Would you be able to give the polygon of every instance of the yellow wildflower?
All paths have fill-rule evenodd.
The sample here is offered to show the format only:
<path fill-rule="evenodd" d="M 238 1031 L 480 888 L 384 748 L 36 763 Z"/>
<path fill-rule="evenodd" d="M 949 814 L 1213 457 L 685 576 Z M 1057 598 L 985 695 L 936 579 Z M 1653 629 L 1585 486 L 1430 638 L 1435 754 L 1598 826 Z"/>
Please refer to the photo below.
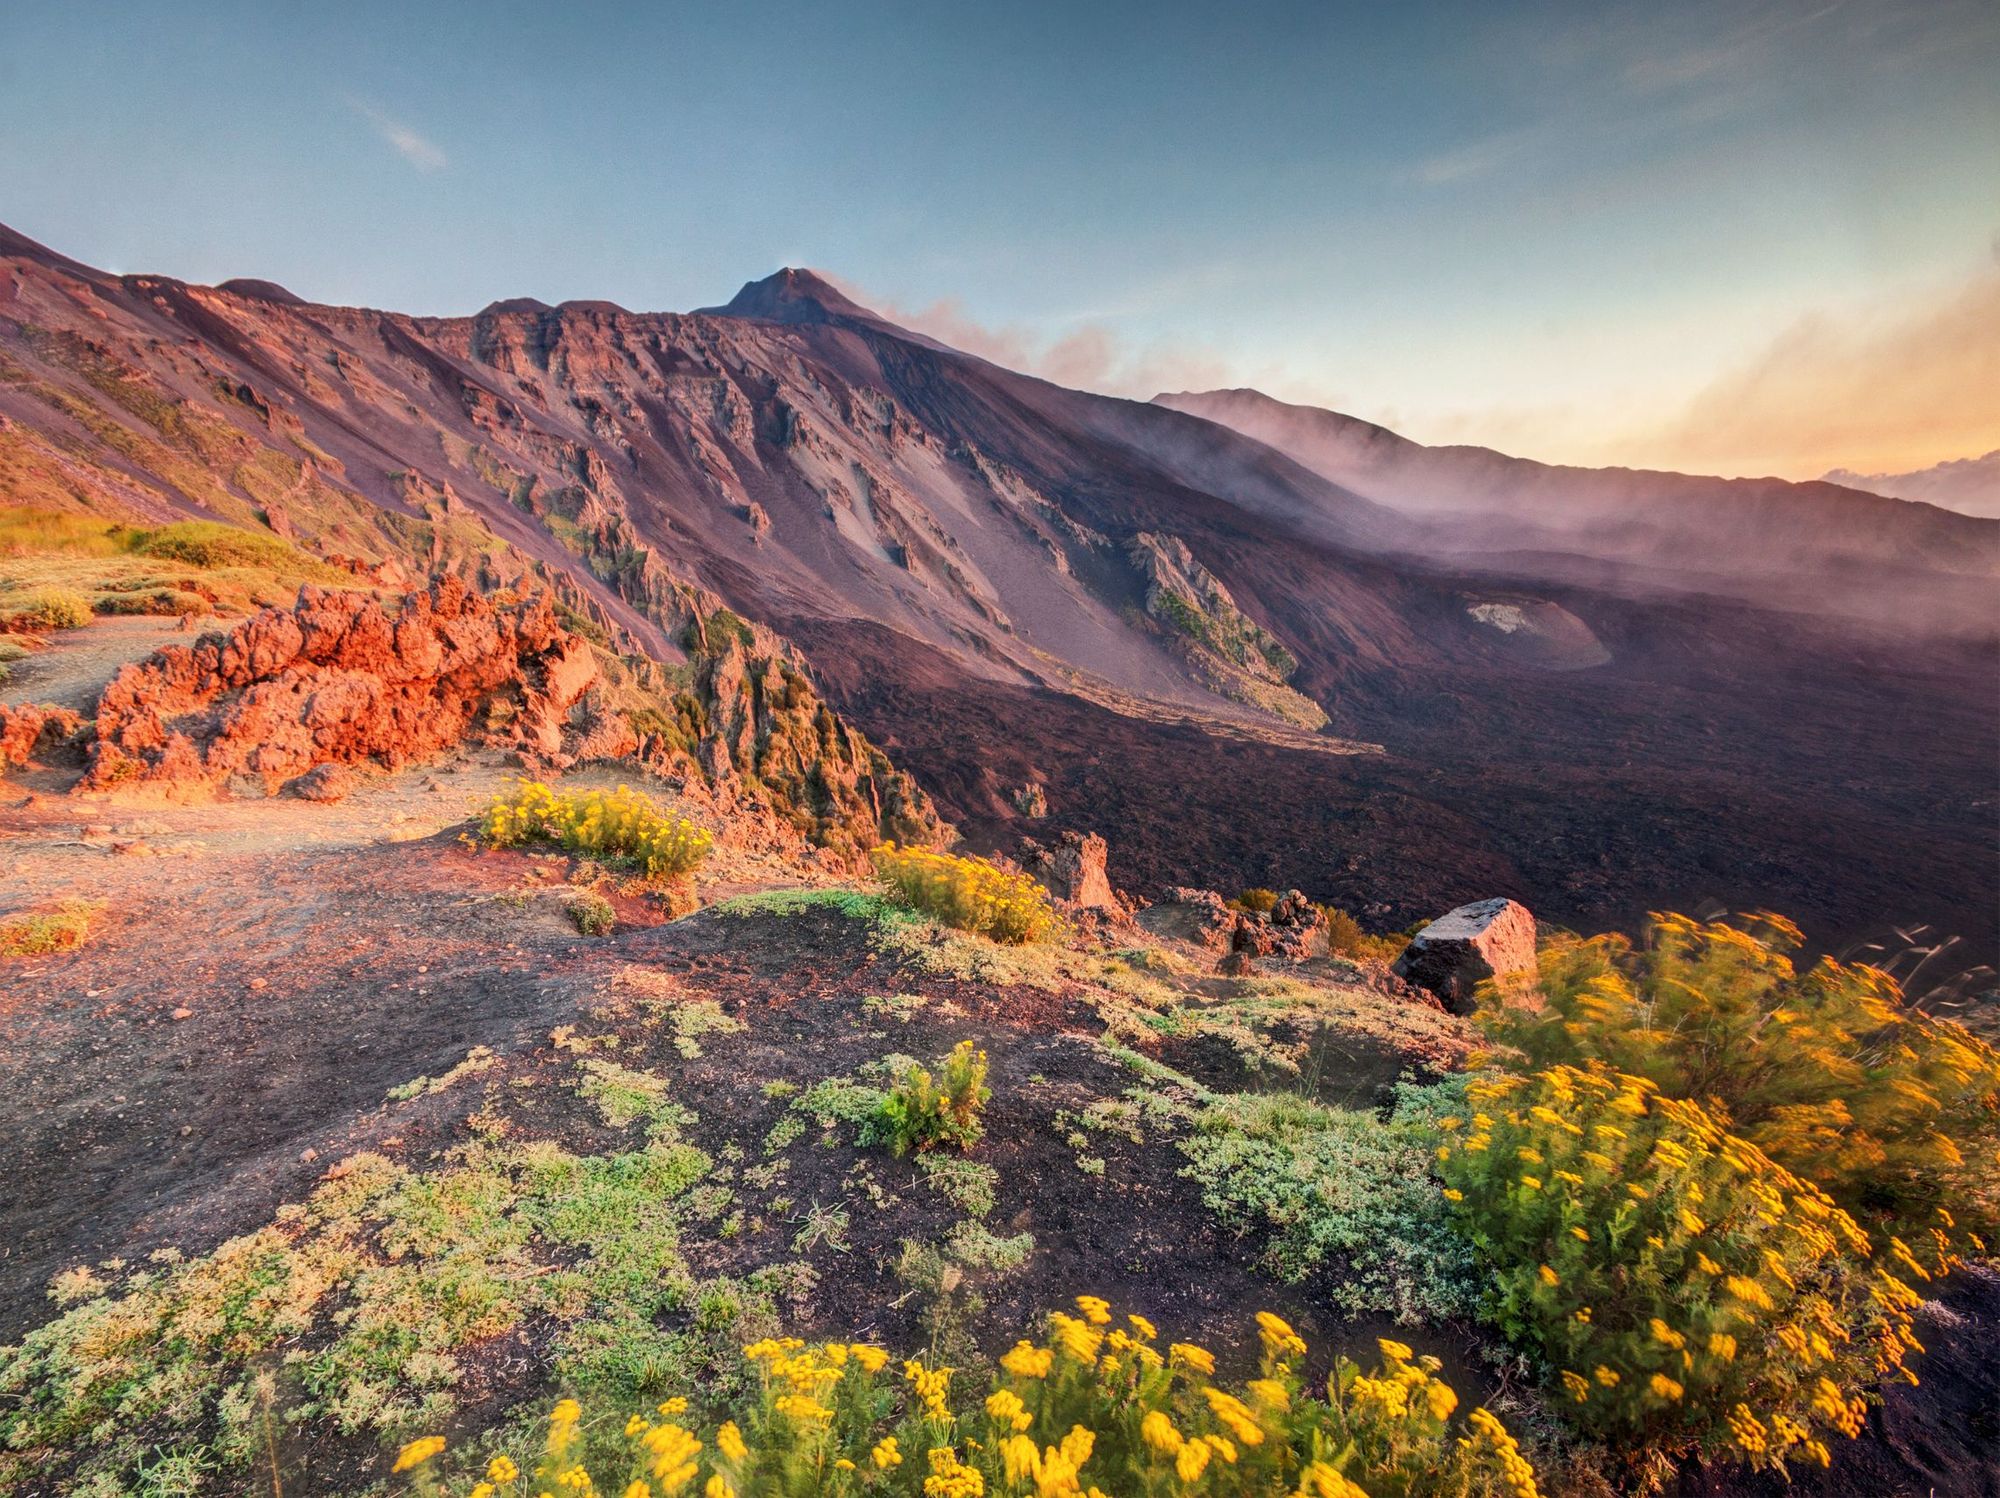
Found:
<path fill-rule="evenodd" d="M 1368 1494 L 1327 1463 L 1314 1461 L 1302 1473 L 1298 1493 L 1304 1498 L 1369 1498 Z"/>
<path fill-rule="evenodd" d="M 402 1447 L 391 1472 L 400 1473 L 409 1470 L 429 1460 L 441 1452 L 446 1444 L 444 1436 L 432 1435 L 413 1440 Z"/>
<path fill-rule="evenodd" d="M 1010 1390 L 1002 1389 L 989 1396 L 985 1402 L 986 1411 L 995 1422 L 1015 1432 L 1026 1431 L 1032 1422 L 1032 1416 L 1026 1409 L 1019 1396 Z"/>
<path fill-rule="evenodd" d="M 999 1360 L 1003 1370 L 1017 1377 L 1038 1379 L 1047 1377 L 1053 1365 L 1054 1355 L 1051 1349 L 1037 1347 L 1023 1339 Z"/>
<path fill-rule="evenodd" d="M 1142 1419 L 1140 1430 L 1141 1437 L 1147 1445 L 1162 1453 L 1170 1456 L 1178 1452 L 1184 1444 L 1184 1438 L 1167 1414 L 1159 1410 L 1151 1410 Z"/>
<path fill-rule="evenodd" d="M 1213 1376 L 1215 1369 L 1214 1357 L 1210 1351 L 1195 1344 L 1177 1342 L 1170 1345 L 1169 1361 L 1180 1366 L 1191 1368 L 1207 1376 Z"/>

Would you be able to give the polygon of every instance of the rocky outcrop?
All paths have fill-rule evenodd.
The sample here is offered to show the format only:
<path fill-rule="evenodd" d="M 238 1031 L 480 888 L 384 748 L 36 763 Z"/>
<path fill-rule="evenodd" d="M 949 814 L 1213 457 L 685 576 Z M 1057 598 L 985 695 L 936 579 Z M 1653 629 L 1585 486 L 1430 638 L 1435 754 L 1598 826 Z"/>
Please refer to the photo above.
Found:
<path fill-rule="evenodd" d="M 809 842 L 852 864 L 863 862 L 868 849 L 884 841 L 938 847 L 953 836 L 924 791 L 864 735 L 832 710 L 806 675 L 758 632 L 747 630 L 711 638 L 710 649 L 697 653 L 694 686 L 674 699 L 677 727 L 646 745 L 646 756 L 660 762 L 683 758 L 700 778 L 719 812 L 766 812 L 791 826 Z"/>
<path fill-rule="evenodd" d="M 338 802 L 353 792 L 357 782 L 355 772 L 346 764 L 330 762 L 320 765 L 291 781 L 285 788 L 288 793 L 301 799 L 326 804 Z"/>
<path fill-rule="evenodd" d="M 206 634 L 192 646 L 172 646 L 121 670 L 101 696 L 90 767 L 79 789 L 100 790 L 127 783 L 153 783 L 188 794 L 234 781 L 273 790 L 323 765 L 374 762 L 390 769 L 431 756 L 469 737 L 515 747 L 533 759 L 560 767 L 577 761 L 585 747 L 611 753 L 636 747 L 638 736 L 593 709 L 598 666 L 588 643 L 563 627 L 544 596 L 497 607 L 451 576 L 407 596 L 394 613 L 371 595 L 304 587 L 292 609 L 268 608 L 226 634 Z"/>
<path fill-rule="evenodd" d="M 73 710 L 53 705 L 0 705 L 0 767 L 30 765 L 38 755 L 49 752 L 73 738 L 86 721 Z"/>
<path fill-rule="evenodd" d="M 1141 532 L 1128 545 L 1126 554 L 1145 586 L 1145 609 L 1199 674 L 1221 695 L 1260 709 L 1310 730 L 1327 726 L 1327 714 L 1318 704 L 1286 685 L 1300 664 L 1283 643 L 1242 612 L 1227 587 L 1195 557 L 1180 537 Z"/>
<path fill-rule="evenodd" d="M 1155 935 L 1185 941 L 1220 952 L 1229 951 L 1236 924 L 1235 913 L 1221 895 L 1214 891 L 1187 887 L 1174 887 L 1165 891 L 1161 900 L 1141 913 L 1139 920 L 1142 927 Z"/>
<path fill-rule="evenodd" d="M 1155 934 L 1186 940 L 1225 954 L 1225 971 L 1246 972 L 1251 959 L 1272 956 L 1295 962 L 1325 953 L 1324 915 L 1320 907 L 1298 890 L 1286 891 L 1268 913 L 1238 908 L 1213 891 L 1178 886 L 1167 891 L 1164 900 L 1141 913 L 1140 923 Z"/>
<path fill-rule="evenodd" d="M 1112 888 L 1107 871 L 1108 844 L 1099 834 L 1065 831 L 1056 845 L 1048 848 L 1030 839 L 1023 839 L 1021 862 L 1024 869 L 1040 881 L 1061 904 L 1076 910 L 1099 910 L 1119 919 L 1130 915 L 1133 905 Z"/>
<path fill-rule="evenodd" d="M 1533 978 L 1537 972 L 1535 919 L 1526 907 L 1510 899 L 1496 898 L 1459 906 L 1421 929 L 1392 966 L 1393 974 L 1436 995 L 1450 1013 L 1471 1014 L 1477 985 L 1490 978 Z"/>

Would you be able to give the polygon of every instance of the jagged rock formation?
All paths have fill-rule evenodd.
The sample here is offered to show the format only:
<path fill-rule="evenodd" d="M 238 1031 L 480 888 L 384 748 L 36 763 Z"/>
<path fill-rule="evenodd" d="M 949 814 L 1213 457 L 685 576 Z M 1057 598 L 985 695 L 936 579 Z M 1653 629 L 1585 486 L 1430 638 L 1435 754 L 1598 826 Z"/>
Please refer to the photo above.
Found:
<path fill-rule="evenodd" d="M 1046 847 L 1031 839 L 1023 839 L 1021 865 L 1037 878 L 1060 903 L 1073 909 L 1102 911 L 1118 919 L 1131 914 L 1131 904 L 1111 886 L 1107 870 L 1108 844 L 1099 834 L 1065 831 L 1053 847 Z"/>
<path fill-rule="evenodd" d="M 339 800 L 353 785 L 343 767 L 371 762 L 391 769 L 432 756 L 466 740 L 517 749 L 533 766 L 559 769 L 586 761 L 631 759 L 676 783 L 751 838 L 780 825 L 801 845 L 819 846 L 852 863 L 882 839 L 932 846 L 951 837 L 927 796 L 858 731 L 835 715 L 780 647 L 739 621 L 713 621 L 689 640 L 696 653 L 687 685 L 645 687 L 566 624 L 549 596 L 489 601 L 447 574 L 390 610 L 370 594 L 305 587 L 293 609 L 267 609 L 232 630 L 164 650 L 119 672 L 101 696 L 83 791 L 142 785 L 179 797 L 209 794 L 232 783 L 319 800 Z M 74 733 L 78 720 L 16 708 L 0 719 L 0 748 L 21 744 L 20 759 L 53 732 Z"/>
<path fill-rule="evenodd" d="M 48 704 L 0 704 L 0 767 L 29 765 L 40 754 L 48 752 L 77 735 L 84 725 L 82 717 L 70 709 Z"/>
<path fill-rule="evenodd" d="M 952 837 L 927 795 L 859 732 L 828 708 L 804 673 L 778 653 L 760 649 L 749 639 L 729 638 L 701 658 L 683 716 L 696 727 L 696 736 L 671 739 L 672 746 L 689 750 L 711 794 L 725 811 L 743 803 L 764 807 L 812 843 L 855 860 L 881 841 L 936 847 Z"/>
<path fill-rule="evenodd" d="M 242 776 L 269 792 L 321 765 L 373 762 L 392 768 L 434 755 L 476 733 L 556 764 L 629 752 L 639 744 L 629 725 L 593 710 L 587 696 L 599 677 L 589 643 L 564 628 L 544 596 L 497 608 L 449 576 L 407 596 L 393 614 L 371 595 L 304 586 L 293 609 L 268 608 L 229 632 L 206 635 L 191 647 L 172 646 L 121 670 L 101 695 L 84 791 L 144 783 L 182 794 L 200 794 Z"/>
<path fill-rule="evenodd" d="M 1510 899 L 1496 898 L 1463 905 L 1423 927 L 1391 967 L 1394 975 L 1436 995 L 1450 1013 L 1471 1014 L 1477 985 L 1490 978 L 1523 978 L 1531 981 L 1538 971 L 1535 918 L 1526 907 Z"/>

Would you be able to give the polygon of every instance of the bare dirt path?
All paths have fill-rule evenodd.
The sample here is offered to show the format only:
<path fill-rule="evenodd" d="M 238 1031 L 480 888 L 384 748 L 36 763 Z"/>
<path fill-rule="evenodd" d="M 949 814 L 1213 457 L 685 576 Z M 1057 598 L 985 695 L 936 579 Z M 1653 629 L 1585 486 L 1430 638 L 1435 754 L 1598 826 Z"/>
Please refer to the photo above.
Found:
<path fill-rule="evenodd" d="M 89 714 L 105 686 L 121 666 L 171 644 L 191 644 L 203 631 L 233 624 L 235 620 L 211 619 L 197 622 L 184 629 L 177 620 L 145 616 L 99 618 L 81 630 L 62 632 L 37 645 L 32 654 L 11 664 L 9 679 L 0 686 L 0 703 L 51 703 Z"/>
<path fill-rule="evenodd" d="M 584 940 L 565 916 L 565 857 L 474 850 L 458 837 L 468 818 L 519 771 L 488 755 L 366 780 L 357 794 L 332 807 L 287 798 L 143 807 L 0 788 L 0 915 L 72 898 L 100 905 L 90 941 L 76 952 L 0 965 L 0 1089 L 17 1102 L 0 1119 L 0 1340 L 45 1317 L 47 1281 L 72 1263 L 172 1242 L 206 1242 L 265 1221 L 277 1202 L 298 1197 L 331 1159 L 389 1131 L 380 1114 L 387 1091 L 418 1076 L 445 1073 L 477 1045 L 505 1053 L 546 1039 L 619 962 L 615 943 Z M 717 859 L 708 899 L 774 882 L 757 858 L 733 853 Z M 619 900 L 625 924 L 664 918 L 644 901 Z"/>

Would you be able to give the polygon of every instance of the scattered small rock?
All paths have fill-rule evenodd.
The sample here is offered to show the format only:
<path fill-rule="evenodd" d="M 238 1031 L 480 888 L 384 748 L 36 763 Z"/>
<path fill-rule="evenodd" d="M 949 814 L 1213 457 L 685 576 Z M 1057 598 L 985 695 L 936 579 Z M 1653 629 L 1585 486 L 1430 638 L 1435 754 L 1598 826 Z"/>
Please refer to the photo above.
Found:
<path fill-rule="evenodd" d="M 171 1013 L 171 1018 L 176 1021 L 183 1021 L 192 1017 L 193 1009 L 182 1006 L 174 1009 Z"/>

